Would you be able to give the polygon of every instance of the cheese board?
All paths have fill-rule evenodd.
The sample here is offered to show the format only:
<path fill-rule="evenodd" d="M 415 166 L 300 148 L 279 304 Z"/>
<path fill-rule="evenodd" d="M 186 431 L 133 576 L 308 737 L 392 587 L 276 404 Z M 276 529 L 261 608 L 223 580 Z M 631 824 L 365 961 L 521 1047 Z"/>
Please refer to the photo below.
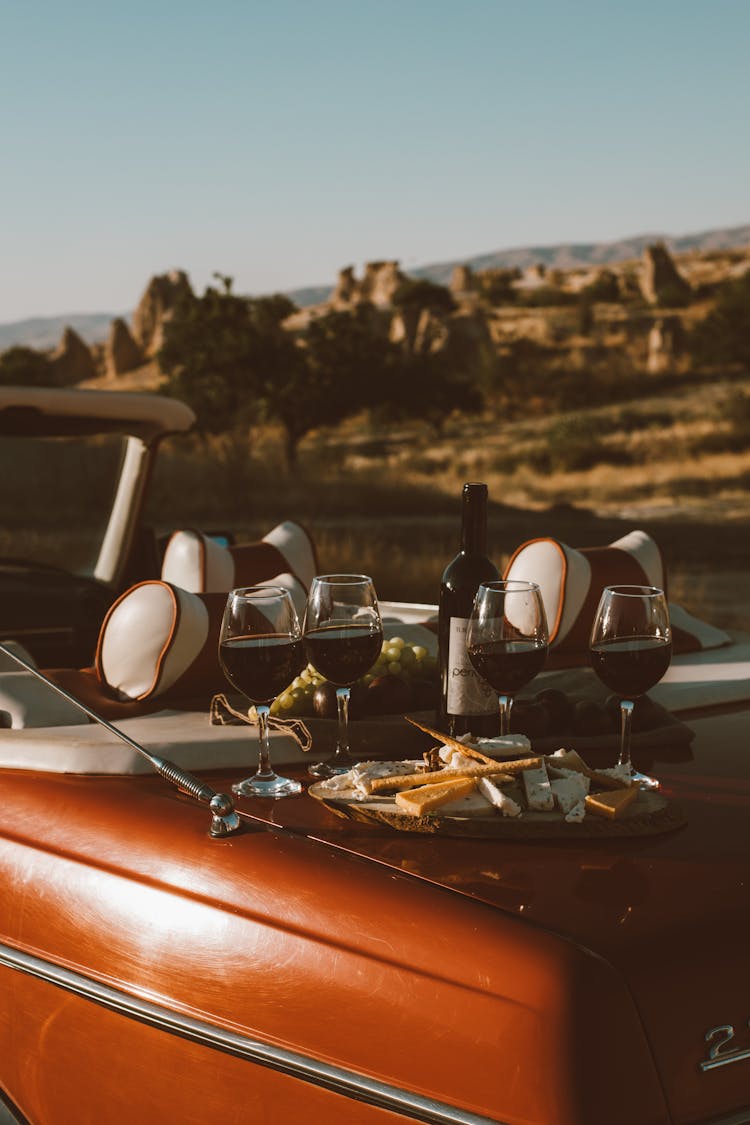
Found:
<path fill-rule="evenodd" d="M 491 811 L 484 815 L 457 816 L 441 815 L 439 811 L 421 816 L 413 816 L 400 811 L 393 796 L 379 795 L 365 798 L 354 789 L 340 789 L 334 792 L 325 788 L 325 783 L 318 782 L 308 788 L 309 795 L 319 801 L 335 815 L 361 823 L 382 826 L 397 831 L 453 837 L 492 838 L 520 841 L 549 839 L 573 840 L 651 836 L 672 831 L 687 823 L 682 809 L 659 792 L 638 791 L 636 799 L 618 819 L 607 819 L 588 815 L 580 823 L 570 823 L 557 811 L 526 811 L 519 817 L 506 817 Z"/>

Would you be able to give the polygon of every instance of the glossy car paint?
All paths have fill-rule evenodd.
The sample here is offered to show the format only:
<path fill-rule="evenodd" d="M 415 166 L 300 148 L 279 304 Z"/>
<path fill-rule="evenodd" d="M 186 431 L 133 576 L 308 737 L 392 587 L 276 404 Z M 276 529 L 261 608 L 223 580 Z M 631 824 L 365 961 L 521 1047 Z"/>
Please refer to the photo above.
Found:
<path fill-rule="evenodd" d="M 494 1120 L 564 1122 L 600 1120 L 608 1084 L 616 1081 L 627 1046 L 629 1070 L 639 1073 L 638 1092 L 610 1121 L 632 1121 L 634 1104 L 647 1121 L 664 1120 L 661 1093 L 633 1004 L 615 973 L 599 958 L 489 907 L 322 843 L 252 825 L 243 836 L 219 842 L 207 840 L 202 810 L 173 795 L 160 781 L 36 777 L 10 772 L 4 778 L 3 901 L 14 903 L 2 935 L 3 943 L 182 1012 L 362 1073 Z M 164 1097 L 153 1055 L 155 1039 L 163 1038 L 158 1057 L 172 1060 L 168 1070 L 188 1073 L 168 1096 L 179 1121 L 203 1120 L 195 1103 L 207 1077 L 196 1061 L 197 1048 L 6 968 L 1 976 L 7 1000 L 1 1057 L 15 1064 L 3 1077 L 5 1090 L 32 1121 L 59 1122 L 74 1098 L 79 1111 L 95 1115 L 106 1104 L 110 1120 L 127 1120 L 133 1104 L 122 1101 L 123 1060 L 133 1072 L 156 1120 Z M 244 1078 L 222 1093 L 211 1083 L 214 1110 L 246 1091 L 270 1107 L 288 1079 L 245 1063 Z M 585 1094 L 574 1044 L 600 1067 L 602 1094 Z M 600 1058 L 601 1020 L 610 1024 L 618 1050 Z M 310 1097 L 332 1099 L 294 1080 L 300 1111 Z M 524 1060 L 544 1059 L 544 1082 L 537 1081 Z M 341 1108 L 342 1120 L 354 1120 L 351 1101 Z M 358 1120 L 372 1120 L 372 1111 L 357 1106 Z M 600 995 L 609 997 L 608 1012 L 600 1012 Z M 221 1057 L 216 1066 L 238 1070 Z"/>

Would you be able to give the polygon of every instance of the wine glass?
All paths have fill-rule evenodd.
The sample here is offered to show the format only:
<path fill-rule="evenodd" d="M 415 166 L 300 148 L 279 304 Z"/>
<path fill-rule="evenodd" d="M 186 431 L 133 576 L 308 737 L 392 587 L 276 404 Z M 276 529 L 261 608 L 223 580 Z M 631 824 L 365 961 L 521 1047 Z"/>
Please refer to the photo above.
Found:
<path fill-rule="evenodd" d="M 348 717 L 351 686 L 371 668 L 381 651 L 383 636 L 382 624 L 374 584 L 369 576 L 354 574 L 332 574 L 314 577 L 309 591 L 304 624 L 304 643 L 307 659 L 320 674 L 336 686 L 338 725 L 336 751 L 329 760 L 311 766 L 308 771 L 314 776 L 323 778 L 347 772 L 354 763 L 349 754 Z"/>
<path fill-rule="evenodd" d="M 280 586 L 253 586 L 231 590 L 228 595 L 220 632 L 219 661 L 228 681 L 256 705 L 259 731 L 259 764 L 256 774 L 233 785 L 233 791 L 243 796 L 282 797 L 299 793 L 302 787 L 300 781 L 278 776 L 271 767 L 268 722 L 269 708 L 275 697 L 289 685 L 304 667 L 304 654 L 299 621 L 289 592 Z"/>
<path fill-rule="evenodd" d="M 630 768 L 632 780 L 639 782 L 640 788 L 653 789 L 660 787 L 657 780 L 632 770 L 630 754 L 631 722 L 635 698 L 645 693 L 659 681 L 668 669 L 671 660 L 672 642 L 667 601 L 664 591 L 656 587 L 633 585 L 604 587 L 593 624 L 590 643 L 591 663 L 596 676 L 620 698 L 621 742 L 618 764 Z"/>
<path fill-rule="evenodd" d="M 499 580 L 481 584 L 475 596 L 467 630 L 467 652 L 474 669 L 498 694 L 501 735 L 508 735 L 510 727 L 510 716 L 514 694 L 534 678 L 544 665 L 548 649 L 548 628 L 540 588 L 536 583 L 519 580 Z"/>

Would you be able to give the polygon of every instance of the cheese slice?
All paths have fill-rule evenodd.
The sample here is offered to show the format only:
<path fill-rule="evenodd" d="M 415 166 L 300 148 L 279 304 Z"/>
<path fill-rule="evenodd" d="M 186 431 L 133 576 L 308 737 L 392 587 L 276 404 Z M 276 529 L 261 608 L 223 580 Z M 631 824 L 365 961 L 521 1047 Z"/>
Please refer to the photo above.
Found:
<path fill-rule="evenodd" d="M 629 787 L 631 782 L 622 772 L 616 769 L 604 771 L 593 770 L 587 765 L 576 751 L 561 749 L 545 759 L 551 767 L 580 772 L 596 783 L 597 787 L 616 790 Z"/>
<path fill-rule="evenodd" d="M 640 790 L 637 785 L 626 789 L 619 789 L 604 793 L 589 794 L 585 799 L 585 806 L 588 811 L 596 815 L 613 819 L 620 818 L 637 797 Z"/>
<path fill-rule="evenodd" d="M 475 781 L 470 776 L 421 786 L 419 788 L 397 792 L 395 799 L 396 805 L 399 810 L 415 816 L 421 816 L 470 793 L 475 789 Z"/>
<path fill-rule="evenodd" d="M 552 810 L 554 806 L 554 799 L 543 760 L 538 767 L 533 769 L 526 769 L 521 775 L 526 799 L 529 810 Z"/>
<path fill-rule="evenodd" d="M 585 775 L 572 772 L 566 777 L 551 780 L 550 785 L 556 805 L 564 816 L 568 814 L 573 808 L 585 798 L 589 791 L 590 781 Z"/>
<path fill-rule="evenodd" d="M 585 799 L 582 799 L 566 814 L 564 818 L 567 823 L 578 823 L 584 820 L 586 813 Z"/>
<path fill-rule="evenodd" d="M 494 813 L 494 807 L 484 794 L 477 788 L 461 797 L 451 799 L 439 808 L 440 816 L 461 817 L 492 817 Z"/>
<path fill-rule="evenodd" d="M 522 810 L 519 804 L 507 794 L 490 778 L 480 778 L 477 782 L 477 788 L 492 804 L 496 808 L 506 817 L 517 817 L 522 815 Z"/>

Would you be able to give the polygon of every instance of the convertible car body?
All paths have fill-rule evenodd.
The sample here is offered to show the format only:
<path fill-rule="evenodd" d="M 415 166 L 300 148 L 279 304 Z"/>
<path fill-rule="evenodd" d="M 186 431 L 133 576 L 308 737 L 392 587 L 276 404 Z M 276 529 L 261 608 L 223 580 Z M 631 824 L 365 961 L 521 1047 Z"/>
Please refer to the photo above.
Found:
<path fill-rule="evenodd" d="M 687 737 L 639 749 L 636 765 L 654 772 L 679 816 L 661 833 L 533 840 L 403 832 L 336 816 L 307 792 L 279 801 L 237 798 L 240 829 L 212 837 L 210 809 L 156 771 L 131 742 L 193 774 L 212 792 L 227 793 L 252 762 L 254 733 L 245 725 L 211 725 L 205 711 L 159 710 L 119 718 L 114 730 L 64 711 L 51 725 L 35 725 L 30 704 L 25 722 L 0 731 L 0 1122 L 32 1125 L 247 1122 L 371 1125 L 414 1121 L 478 1125 L 737 1125 L 750 1119 L 750 973 L 747 938 L 750 900 L 747 646 L 677 659 L 659 699 Z M 273 762 L 305 779 L 307 760 L 325 751 L 315 743 L 307 754 L 281 729 L 273 734 Z M 413 756 L 415 732 L 399 719 L 382 721 L 382 756 Z M 99 551 L 93 579 L 111 593 L 121 584 L 121 550 Z M 121 547 L 137 535 L 137 524 L 120 511 Z M 395 630 L 410 618 L 409 606 L 387 606 Z M 27 672 L 5 671 L 0 688 L 8 694 Z M 5 620 L 3 639 L 30 642 Z"/>

